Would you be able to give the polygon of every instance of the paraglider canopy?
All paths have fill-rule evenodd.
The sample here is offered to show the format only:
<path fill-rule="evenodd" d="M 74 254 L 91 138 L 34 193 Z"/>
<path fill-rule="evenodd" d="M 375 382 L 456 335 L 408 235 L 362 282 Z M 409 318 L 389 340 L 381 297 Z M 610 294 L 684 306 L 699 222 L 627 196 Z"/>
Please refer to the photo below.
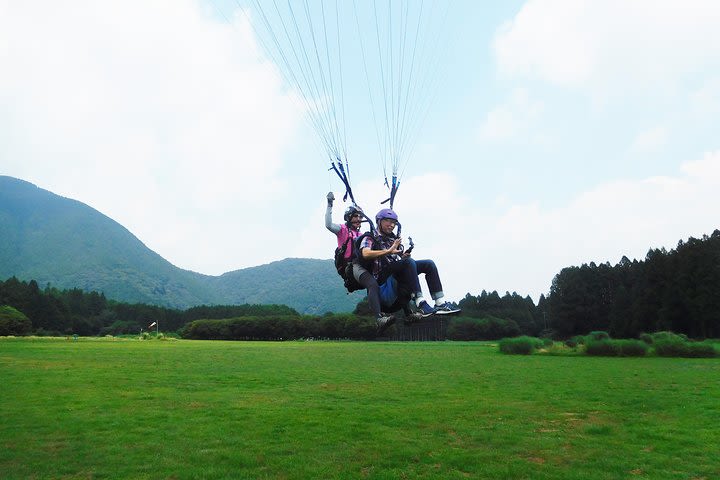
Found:
<path fill-rule="evenodd" d="M 361 108 L 368 108 L 374 129 L 384 181 L 390 195 L 384 202 L 392 208 L 398 188 L 421 126 L 435 97 L 446 36 L 444 30 L 449 2 L 438 0 L 334 0 L 248 0 L 244 6 L 237 0 L 254 27 L 260 43 L 289 86 L 295 90 L 308 120 L 324 149 L 330 162 L 330 167 L 342 181 L 346 191 L 344 199 L 356 204 L 350 181 L 350 156 L 348 146 L 348 132 L 358 131 L 359 127 L 349 127 L 349 120 L 362 121 Z"/>

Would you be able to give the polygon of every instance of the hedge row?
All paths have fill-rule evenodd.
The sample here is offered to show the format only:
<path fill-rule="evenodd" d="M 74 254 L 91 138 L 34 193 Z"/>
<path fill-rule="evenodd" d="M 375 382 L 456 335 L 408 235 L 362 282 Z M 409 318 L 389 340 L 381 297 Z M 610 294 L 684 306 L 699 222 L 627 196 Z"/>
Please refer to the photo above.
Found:
<path fill-rule="evenodd" d="M 181 336 L 186 339 L 207 340 L 288 340 L 308 338 L 368 340 L 376 337 L 376 325 L 372 318 L 358 316 L 350 314 L 337 314 L 335 315 L 313 316 L 286 315 L 257 317 L 248 316 L 219 320 L 196 320 L 189 323 L 182 329 Z"/>
<path fill-rule="evenodd" d="M 480 318 L 460 317 L 450 319 L 447 330 L 447 339 L 452 340 L 464 341 L 479 340 L 496 340 L 508 337 L 513 337 L 520 335 L 521 331 L 518 325 L 515 321 L 493 317 Z"/>
<path fill-rule="evenodd" d="M 584 346 L 584 354 L 595 356 L 618 356 L 633 357 L 644 356 L 652 351 L 656 356 L 675 357 L 703 357 L 708 358 L 720 356 L 720 353 L 711 342 L 693 342 L 683 335 L 679 335 L 671 332 L 658 332 L 651 334 L 643 334 L 639 340 L 633 339 L 612 339 L 605 331 L 592 332 L 586 336 L 579 336 L 569 339 L 565 342 L 566 346 L 574 349 L 579 346 Z M 517 337 L 500 340 L 499 349 L 503 353 L 528 354 L 543 346 L 540 339 L 529 337 Z"/>

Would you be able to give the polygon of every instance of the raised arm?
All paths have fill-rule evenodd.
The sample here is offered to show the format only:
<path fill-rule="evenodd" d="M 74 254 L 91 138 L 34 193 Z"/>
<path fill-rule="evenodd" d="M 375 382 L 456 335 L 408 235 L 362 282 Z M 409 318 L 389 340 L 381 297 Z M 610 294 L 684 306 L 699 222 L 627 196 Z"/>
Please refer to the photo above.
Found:
<path fill-rule="evenodd" d="M 332 223 L 332 209 L 334 198 L 333 192 L 329 192 L 327 195 L 327 208 L 325 216 L 325 225 L 327 229 L 336 235 L 341 231 L 341 225 L 336 224 Z"/>

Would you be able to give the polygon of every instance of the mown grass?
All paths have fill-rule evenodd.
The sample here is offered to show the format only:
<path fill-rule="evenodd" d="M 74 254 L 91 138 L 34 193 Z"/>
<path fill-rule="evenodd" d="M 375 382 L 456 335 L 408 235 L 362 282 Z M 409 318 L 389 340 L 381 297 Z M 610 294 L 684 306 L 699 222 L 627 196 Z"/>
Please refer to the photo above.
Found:
<path fill-rule="evenodd" d="M 246 342 L 172 341 L 168 342 L 0 339 L 0 476 L 5 479 L 36 478 L 153 478 L 379 479 L 410 478 L 585 479 L 708 479 L 720 477 L 720 401 L 720 361 L 714 359 L 614 358 L 571 356 L 509 356 L 498 353 L 497 346 L 481 343 Z"/>

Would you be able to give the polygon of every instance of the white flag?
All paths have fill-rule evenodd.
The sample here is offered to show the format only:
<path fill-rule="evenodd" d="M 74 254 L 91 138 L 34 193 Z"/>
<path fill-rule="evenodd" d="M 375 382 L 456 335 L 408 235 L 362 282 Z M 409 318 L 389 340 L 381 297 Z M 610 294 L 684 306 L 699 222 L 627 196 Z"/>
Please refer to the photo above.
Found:
<path fill-rule="evenodd" d="M 150 328 L 156 325 L 158 323 L 154 322 L 147 327 Z"/>

